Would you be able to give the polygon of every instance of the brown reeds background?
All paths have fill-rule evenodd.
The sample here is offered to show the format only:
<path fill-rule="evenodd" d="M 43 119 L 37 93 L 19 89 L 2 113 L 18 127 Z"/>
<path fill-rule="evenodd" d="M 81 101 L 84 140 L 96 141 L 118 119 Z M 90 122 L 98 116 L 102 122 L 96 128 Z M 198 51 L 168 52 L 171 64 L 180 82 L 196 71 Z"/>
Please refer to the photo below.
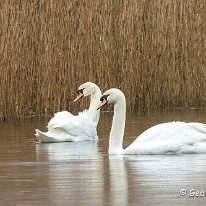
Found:
<path fill-rule="evenodd" d="M 92 81 L 99 85 L 103 91 L 111 87 L 119 87 L 126 94 L 128 111 L 135 111 L 143 109 L 183 106 L 206 106 L 206 0 L 200 0 L 105 0 L 10 0 L 4 1 L 0 0 L 0 7 L 0 114 L 1 118 L 25 116 L 33 114 L 47 114 L 66 109 L 75 110 L 69 103 L 74 98 L 77 87 L 83 82 Z M 88 102 L 84 102 L 79 105 L 83 108 Z"/>

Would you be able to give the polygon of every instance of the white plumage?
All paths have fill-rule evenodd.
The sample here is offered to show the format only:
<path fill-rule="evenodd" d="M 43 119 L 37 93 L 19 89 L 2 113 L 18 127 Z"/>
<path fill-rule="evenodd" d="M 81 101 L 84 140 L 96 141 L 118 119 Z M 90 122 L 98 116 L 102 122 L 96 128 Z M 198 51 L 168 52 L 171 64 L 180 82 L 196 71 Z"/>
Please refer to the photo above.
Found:
<path fill-rule="evenodd" d="M 99 103 L 99 99 L 101 96 L 101 92 L 98 86 L 91 82 L 87 82 L 79 87 L 79 90 L 84 89 L 83 92 L 84 96 L 91 95 L 91 101 L 89 109 L 81 112 L 76 116 L 67 111 L 64 111 L 55 113 L 53 118 L 49 121 L 48 126 L 48 132 L 42 132 L 36 128 L 36 137 L 39 142 L 49 143 L 56 142 L 75 141 L 98 140 L 97 131 L 96 132 L 97 125 L 99 120 L 100 112 L 96 109 Z"/>
<path fill-rule="evenodd" d="M 201 123 L 191 122 L 192 123 L 178 122 L 171 122 L 159 124 L 152 127 L 148 129 L 139 136 L 137 138 L 134 142 L 125 149 L 122 148 L 122 144 L 123 140 L 125 124 L 126 114 L 126 102 L 124 94 L 120 90 L 116 89 L 111 89 L 106 91 L 102 97 L 102 106 L 107 102 L 114 103 L 114 113 L 112 126 L 110 134 L 109 145 L 109 153 L 112 154 L 170 154 L 193 153 L 206 153 L 206 125 Z"/>
<path fill-rule="evenodd" d="M 174 122 L 169 122 L 167 123 L 159 124 L 154 126 L 150 128 L 144 132 L 130 145 L 125 150 L 124 154 L 170 154 L 175 153 L 179 154 L 184 153 L 202 153 L 206 152 L 206 124 L 196 123 Z"/>

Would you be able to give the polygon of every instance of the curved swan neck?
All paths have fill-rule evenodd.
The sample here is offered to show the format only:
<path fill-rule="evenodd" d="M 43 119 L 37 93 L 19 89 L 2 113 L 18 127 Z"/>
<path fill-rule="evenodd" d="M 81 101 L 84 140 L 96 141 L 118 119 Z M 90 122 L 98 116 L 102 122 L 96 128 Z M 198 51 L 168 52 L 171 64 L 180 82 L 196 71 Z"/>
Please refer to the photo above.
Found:
<path fill-rule="evenodd" d="M 101 91 L 97 85 L 96 88 L 95 86 L 91 94 L 91 99 L 90 103 L 89 110 L 91 114 L 92 120 L 93 121 L 97 123 L 98 123 L 100 115 L 100 110 L 97 110 L 98 105 L 99 107 L 100 102 L 100 98 L 102 95 Z"/>
<path fill-rule="evenodd" d="M 120 97 L 120 98 L 114 105 L 114 112 L 112 126 L 110 134 L 109 145 L 109 153 L 112 154 L 119 154 L 123 153 L 123 149 L 122 147 L 124 132 L 125 127 L 126 111 L 126 103 L 124 95 Z"/>
<path fill-rule="evenodd" d="M 100 98 L 102 95 L 101 91 L 97 85 L 96 87 L 94 87 L 92 92 L 91 95 L 91 100 L 89 109 L 93 109 L 97 110 L 97 106 L 98 107 L 100 102 Z"/>

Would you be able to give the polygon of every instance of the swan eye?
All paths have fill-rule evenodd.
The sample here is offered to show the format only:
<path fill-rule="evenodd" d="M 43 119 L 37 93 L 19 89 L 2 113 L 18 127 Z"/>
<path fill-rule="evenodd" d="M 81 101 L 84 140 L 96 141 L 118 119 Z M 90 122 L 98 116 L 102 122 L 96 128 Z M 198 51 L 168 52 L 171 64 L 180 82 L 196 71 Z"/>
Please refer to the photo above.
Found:
<path fill-rule="evenodd" d="M 101 103 L 103 100 L 106 100 L 106 102 L 109 95 L 103 95 L 100 99 Z"/>
<path fill-rule="evenodd" d="M 107 99 L 109 95 L 103 95 L 100 99 L 101 103 L 98 107 L 97 110 L 101 109 L 102 107 L 108 103 L 108 100 Z"/>
<path fill-rule="evenodd" d="M 86 88 L 82 88 L 82 89 L 77 90 L 77 94 L 81 94 L 79 93 L 83 94 L 83 90 Z"/>

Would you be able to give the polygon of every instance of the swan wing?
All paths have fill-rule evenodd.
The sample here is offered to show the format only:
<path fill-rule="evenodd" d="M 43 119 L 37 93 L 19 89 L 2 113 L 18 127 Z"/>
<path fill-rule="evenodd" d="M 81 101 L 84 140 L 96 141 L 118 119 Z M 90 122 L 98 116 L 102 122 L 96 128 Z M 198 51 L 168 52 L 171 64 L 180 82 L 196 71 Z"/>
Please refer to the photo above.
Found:
<path fill-rule="evenodd" d="M 68 121 L 68 120 L 71 121 L 71 125 L 72 124 L 72 120 L 76 119 L 75 118 L 75 116 L 69 112 L 67 111 L 61 111 L 63 112 L 58 112 L 54 114 L 54 116 L 49 122 L 47 127 L 50 128 L 59 128 L 64 126 L 65 122 L 65 120 Z"/>
<path fill-rule="evenodd" d="M 88 110 L 84 110 L 84 111 L 80 113 L 76 116 L 66 111 L 56 113 L 53 118 L 49 121 L 48 126 L 49 131 L 57 130 L 55 129 L 61 130 L 73 136 L 78 136 L 82 135 L 87 136 L 91 136 L 96 130 L 96 124 L 93 122 L 92 121 L 89 115 L 89 111 Z"/>

